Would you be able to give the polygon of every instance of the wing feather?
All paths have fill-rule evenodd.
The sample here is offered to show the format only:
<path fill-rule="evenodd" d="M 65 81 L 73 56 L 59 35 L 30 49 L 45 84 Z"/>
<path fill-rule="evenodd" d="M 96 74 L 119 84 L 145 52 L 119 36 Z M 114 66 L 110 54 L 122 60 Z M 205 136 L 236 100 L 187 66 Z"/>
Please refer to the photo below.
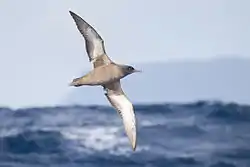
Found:
<path fill-rule="evenodd" d="M 122 90 L 120 83 L 120 81 L 116 81 L 118 82 L 115 82 L 105 86 L 106 91 L 108 91 L 105 94 L 107 98 L 113 107 L 116 109 L 120 116 L 123 121 L 124 126 L 126 133 L 128 137 L 133 150 L 135 151 L 136 147 L 136 119 L 132 103 L 131 103 Z"/>
<path fill-rule="evenodd" d="M 106 64 L 109 64 L 111 61 L 107 55 L 106 54 L 105 50 L 104 41 L 100 35 L 98 34 L 94 28 L 79 16 L 73 12 L 71 11 L 69 11 L 70 14 L 75 22 L 76 25 L 80 33 L 81 33 L 85 40 L 85 45 L 86 49 L 89 59 L 90 62 L 93 62 L 94 66 L 95 67 Z M 98 63 L 95 64 L 95 60 L 98 60 Z"/>

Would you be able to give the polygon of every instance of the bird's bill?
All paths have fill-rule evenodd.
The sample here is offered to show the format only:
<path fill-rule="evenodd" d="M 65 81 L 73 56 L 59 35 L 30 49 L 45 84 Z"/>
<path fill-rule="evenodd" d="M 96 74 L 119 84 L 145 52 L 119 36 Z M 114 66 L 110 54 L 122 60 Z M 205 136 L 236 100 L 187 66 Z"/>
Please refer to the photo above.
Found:
<path fill-rule="evenodd" d="M 67 85 L 70 86 L 74 86 L 74 82 L 71 82 Z"/>
<path fill-rule="evenodd" d="M 136 69 L 132 72 L 141 72 L 143 71 L 139 70 Z"/>

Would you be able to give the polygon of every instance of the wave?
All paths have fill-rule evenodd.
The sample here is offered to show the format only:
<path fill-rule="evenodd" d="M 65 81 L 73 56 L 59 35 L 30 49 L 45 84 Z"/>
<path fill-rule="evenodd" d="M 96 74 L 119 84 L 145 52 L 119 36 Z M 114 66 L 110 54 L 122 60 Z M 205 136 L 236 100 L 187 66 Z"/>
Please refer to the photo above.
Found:
<path fill-rule="evenodd" d="M 2 150 L 3 149 L 5 153 L 26 154 L 33 153 L 33 152 L 41 154 L 57 153 L 61 152 L 60 148 L 62 136 L 59 132 L 51 131 L 44 131 L 40 130 L 38 131 L 27 131 L 17 134 L 0 138 L 1 141 L 3 146 Z"/>
<path fill-rule="evenodd" d="M 113 108 L 105 106 L 77 106 L 33 108 L 13 110 L 6 108 L 0 109 L 0 150 L 5 154 L 0 154 L 0 165 L 21 166 L 21 164 L 48 166 L 52 164 L 57 164 L 57 166 L 80 166 L 84 165 L 89 166 L 125 166 L 129 165 L 134 166 L 207 166 L 211 167 L 224 166 L 250 166 L 249 155 L 249 145 L 250 113 L 249 106 L 230 103 L 227 104 L 218 102 L 200 102 L 185 104 L 169 104 L 135 105 L 138 129 L 137 148 L 136 152 L 131 151 L 131 147 L 125 134 L 123 125 L 121 120 L 116 112 Z"/>
<path fill-rule="evenodd" d="M 228 121 L 240 121 L 240 122 L 244 121 L 249 122 L 250 120 L 250 107 L 248 106 L 242 106 L 235 104 L 216 104 L 212 106 L 211 107 L 210 111 L 207 115 L 208 118 L 213 118 Z"/>
<path fill-rule="evenodd" d="M 208 114 L 217 115 L 213 113 L 219 112 L 230 113 L 246 114 L 249 116 L 250 109 L 250 105 L 242 105 L 234 103 L 225 103 L 217 101 L 196 101 L 198 102 L 184 104 L 178 103 L 171 103 L 149 104 L 135 104 L 134 107 L 137 113 L 142 114 L 171 114 L 174 112 L 179 112 L 200 113 L 200 112 Z M 106 114 L 114 114 L 114 109 L 110 106 L 93 105 L 89 106 L 79 106 L 63 106 L 51 107 L 29 108 L 25 108 L 13 110 L 9 108 L 0 108 L 0 114 L 8 114 L 12 115 L 14 113 L 15 117 L 35 116 L 41 114 L 47 113 L 51 114 L 55 114 L 59 111 L 66 113 L 70 112 L 71 113 L 79 113 L 85 111 L 85 112 L 90 111 L 96 113 L 103 112 Z M 218 114 L 219 117 L 226 115 L 222 115 Z"/>

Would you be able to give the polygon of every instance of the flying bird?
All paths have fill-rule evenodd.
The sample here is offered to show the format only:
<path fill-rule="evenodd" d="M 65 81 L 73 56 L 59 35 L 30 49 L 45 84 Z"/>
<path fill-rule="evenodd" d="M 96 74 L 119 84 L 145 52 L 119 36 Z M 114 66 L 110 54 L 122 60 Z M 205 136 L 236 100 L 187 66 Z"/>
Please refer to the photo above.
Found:
<path fill-rule="evenodd" d="M 141 72 L 140 70 L 136 70 L 133 66 L 130 65 L 118 64 L 111 60 L 106 53 L 104 43 L 104 41 L 101 36 L 97 33 L 95 29 L 78 15 L 71 11 L 69 12 L 75 23 L 78 30 L 79 30 L 85 41 L 85 46 L 89 61 L 93 64 L 93 69 L 83 76 L 75 79 L 70 83 L 70 86 L 78 87 L 83 86 L 102 86 L 104 91 L 104 95 L 105 95 L 112 106 L 113 106 L 120 116 L 123 122 L 124 127 L 133 151 L 135 151 L 136 147 L 136 120 L 133 106 L 125 94 L 121 86 L 121 79 L 127 76 L 136 72 Z"/>

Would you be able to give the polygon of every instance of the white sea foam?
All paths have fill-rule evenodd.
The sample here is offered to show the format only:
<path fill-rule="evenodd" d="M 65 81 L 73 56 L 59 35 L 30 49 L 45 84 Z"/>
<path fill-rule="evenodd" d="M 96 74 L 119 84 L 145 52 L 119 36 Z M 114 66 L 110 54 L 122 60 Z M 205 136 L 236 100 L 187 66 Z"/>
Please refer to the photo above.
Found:
<path fill-rule="evenodd" d="M 79 145 L 90 150 L 97 151 L 102 151 L 106 150 L 113 154 L 126 154 L 132 151 L 132 150 L 129 143 L 128 138 L 120 133 L 123 128 L 121 127 L 117 127 L 107 126 L 103 127 L 99 126 L 94 126 L 96 127 L 86 127 L 88 128 L 80 127 L 76 127 L 66 128 L 61 131 L 62 135 L 67 139 L 78 141 Z M 145 147 L 140 147 L 136 149 L 139 151 L 143 149 L 148 149 Z M 81 149 L 82 148 L 78 148 L 78 151 L 81 151 Z M 82 150 L 86 151 L 87 150 L 83 149 Z"/>
<path fill-rule="evenodd" d="M 117 127 L 85 127 L 87 128 L 81 127 L 73 127 L 69 128 L 66 128 L 61 131 L 62 134 L 65 138 L 73 140 L 76 140 L 80 142 L 80 144 L 84 145 L 84 147 L 91 148 L 99 151 L 112 148 L 120 143 L 120 144 L 126 142 L 123 137 L 121 137 L 116 134 L 119 130 L 119 128 Z"/>
<path fill-rule="evenodd" d="M 143 120 L 139 120 L 141 121 L 137 123 L 141 123 L 139 124 L 143 127 L 147 127 L 159 125 L 163 125 L 166 124 L 166 120 L 162 120 L 156 119 L 158 120 L 153 120 L 141 119 Z"/>
<path fill-rule="evenodd" d="M 17 134 L 21 133 L 21 130 L 17 128 L 7 128 L 9 129 L 5 128 L 2 128 L 0 132 L 0 137 L 4 137 L 17 135 Z"/>

